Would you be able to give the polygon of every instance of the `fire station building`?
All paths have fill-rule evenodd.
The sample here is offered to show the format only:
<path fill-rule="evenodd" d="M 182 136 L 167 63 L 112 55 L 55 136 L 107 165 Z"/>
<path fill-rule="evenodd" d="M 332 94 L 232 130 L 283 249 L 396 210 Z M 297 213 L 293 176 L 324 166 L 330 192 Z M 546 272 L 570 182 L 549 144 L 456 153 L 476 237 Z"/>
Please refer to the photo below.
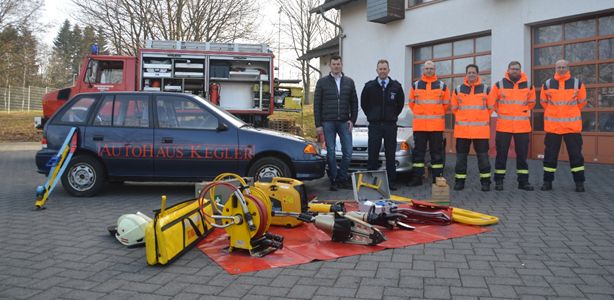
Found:
<path fill-rule="evenodd" d="M 584 145 L 583 152 L 587 162 L 614 163 L 614 2 L 610 0 L 403 0 L 328 0 L 311 12 L 320 12 L 338 8 L 341 14 L 339 48 L 344 61 L 344 73 L 354 79 L 359 93 L 363 83 L 374 78 L 377 59 L 389 59 L 392 78 L 403 83 L 404 91 L 408 94 L 411 83 L 421 77 L 421 65 L 428 59 L 436 63 L 438 77 L 452 88 L 462 83 L 466 65 L 472 63 L 479 65 L 481 79 L 490 86 L 503 77 L 511 60 L 521 61 L 523 70 L 535 86 L 538 94 L 542 83 L 554 74 L 554 63 L 561 58 L 570 61 L 571 74 L 586 83 L 588 104 L 582 112 Z M 544 151 L 543 110 L 538 103 L 531 117 L 533 128 L 530 150 L 530 158 L 542 159 Z M 450 113 L 446 119 L 447 152 L 454 152 L 455 146 L 452 138 L 453 118 Z M 567 160 L 566 147 L 561 147 L 560 159 Z M 322 56 L 321 66 L 327 64 L 329 56 Z"/>

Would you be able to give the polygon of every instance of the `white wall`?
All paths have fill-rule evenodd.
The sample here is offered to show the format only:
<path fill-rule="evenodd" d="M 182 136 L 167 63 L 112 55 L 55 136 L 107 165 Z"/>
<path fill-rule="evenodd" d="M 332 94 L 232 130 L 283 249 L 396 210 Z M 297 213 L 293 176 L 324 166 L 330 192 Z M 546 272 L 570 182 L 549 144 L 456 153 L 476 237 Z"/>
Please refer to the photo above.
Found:
<path fill-rule="evenodd" d="M 320 77 L 327 75 L 330 73 L 330 68 L 329 63 L 331 56 L 331 55 L 320 56 L 320 61 L 319 68 L 320 66 L 321 75 Z"/>
<path fill-rule="evenodd" d="M 529 76 L 531 57 L 530 29 L 533 24 L 567 17 L 593 13 L 614 8 L 614 1 L 609 0 L 449 0 L 406 11 L 405 19 L 385 24 L 368 22 L 366 15 L 366 0 L 360 0 L 341 7 L 341 25 L 346 35 L 343 45 L 344 72 L 354 79 L 359 93 L 365 82 L 375 77 L 375 65 L 378 59 L 385 58 L 390 61 L 391 77 L 403 83 L 404 89 L 407 95 L 412 74 L 411 61 L 412 57 L 411 46 L 413 45 L 482 32 L 492 32 L 492 81 L 496 81 L 504 75 L 509 61 L 517 60 L 523 63 L 523 68 Z"/>

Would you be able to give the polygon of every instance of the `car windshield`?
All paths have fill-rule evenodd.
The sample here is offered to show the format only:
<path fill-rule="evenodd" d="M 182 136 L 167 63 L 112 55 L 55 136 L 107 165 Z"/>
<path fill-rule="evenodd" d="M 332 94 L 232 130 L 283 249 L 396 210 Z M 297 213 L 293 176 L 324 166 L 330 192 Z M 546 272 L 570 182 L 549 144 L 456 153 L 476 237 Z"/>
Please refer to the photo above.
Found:
<path fill-rule="evenodd" d="M 410 109 L 409 108 L 407 101 L 403 106 L 403 108 L 401 112 L 398 117 L 397 126 L 402 127 L 412 127 L 412 119 L 413 115 Z M 356 127 L 366 127 L 368 126 L 368 122 L 366 117 L 363 111 L 359 109 L 357 120 L 355 126 Z"/>
<path fill-rule="evenodd" d="M 191 96 L 195 99 L 202 103 L 219 115 L 223 117 L 226 120 L 230 122 L 235 126 L 240 128 L 241 127 L 247 126 L 249 125 L 234 115 L 219 107 L 198 96 L 194 95 L 189 95 Z"/>

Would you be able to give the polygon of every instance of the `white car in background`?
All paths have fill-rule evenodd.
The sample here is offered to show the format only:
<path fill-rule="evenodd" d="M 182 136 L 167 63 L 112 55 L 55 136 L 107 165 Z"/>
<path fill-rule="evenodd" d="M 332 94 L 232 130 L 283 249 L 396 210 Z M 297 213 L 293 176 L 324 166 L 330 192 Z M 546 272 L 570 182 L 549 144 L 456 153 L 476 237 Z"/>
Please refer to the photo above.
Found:
<path fill-rule="evenodd" d="M 413 115 L 406 102 L 399 116 L 397 124 L 397 145 L 395 155 L 396 172 L 409 172 L 412 168 L 412 150 L 414 146 L 412 123 L 412 119 Z M 350 166 L 350 170 L 366 170 L 368 161 L 368 122 L 364 113 L 360 110 L 358 116 L 357 121 L 352 131 L 352 137 L 353 151 Z M 379 169 L 385 169 L 385 154 L 382 140 L 382 145 L 378 161 Z M 342 155 L 339 137 L 337 135 L 336 144 L 336 157 L 338 162 L 340 162 Z M 321 153 L 324 157 L 326 154 L 326 148 L 323 144 Z"/>

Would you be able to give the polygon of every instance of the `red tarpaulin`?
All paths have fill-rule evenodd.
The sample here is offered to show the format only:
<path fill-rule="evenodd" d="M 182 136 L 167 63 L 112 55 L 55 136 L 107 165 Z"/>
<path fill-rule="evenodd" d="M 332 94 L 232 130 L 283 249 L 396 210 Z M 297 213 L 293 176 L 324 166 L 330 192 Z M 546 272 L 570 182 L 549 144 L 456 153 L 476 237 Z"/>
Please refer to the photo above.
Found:
<path fill-rule="evenodd" d="M 398 229 L 389 230 L 380 228 L 388 240 L 375 246 L 356 245 L 340 243 L 331 241 L 331 237 L 318 229 L 312 224 L 303 224 L 295 228 L 271 227 L 268 232 L 284 236 L 284 248 L 269 254 L 261 258 L 251 257 L 247 251 L 235 251 L 230 254 L 223 250 L 229 245 L 228 238 L 224 230 L 218 228 L 196 246 L 230 274 L 237 274 L 268 269 L 276 267 L 282 267 L 306 263 L 316 260 L 327 260 L 347 256 L 365 254 L 392 248 L 398 248 L 482 233 L 491 230 L 481 227 L 454 223 L 446 226 L 434 225 L 417 225 L 415 231 L 410 231 Z"/>

